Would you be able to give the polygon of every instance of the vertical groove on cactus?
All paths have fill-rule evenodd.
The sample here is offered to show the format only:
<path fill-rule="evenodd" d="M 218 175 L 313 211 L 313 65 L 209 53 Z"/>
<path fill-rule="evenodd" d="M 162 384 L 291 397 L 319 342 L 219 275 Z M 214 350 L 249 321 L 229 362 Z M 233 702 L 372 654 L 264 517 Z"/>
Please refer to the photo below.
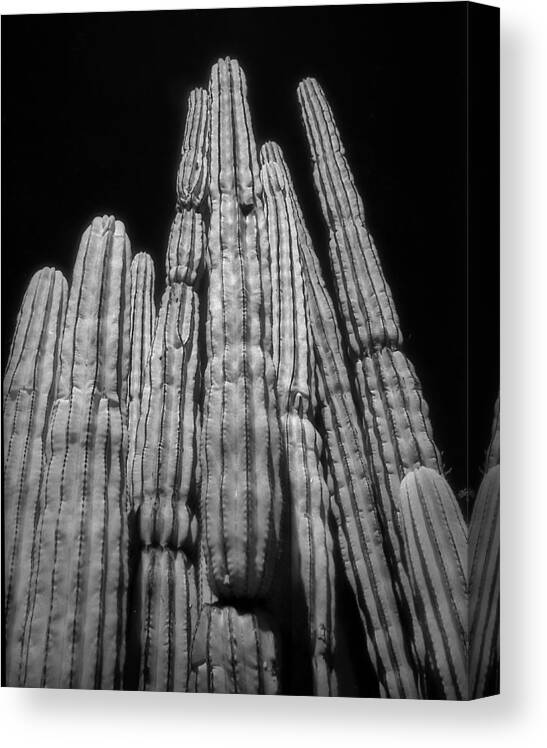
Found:
<path fill-rule="evenodd" d="M 433 679 L 437 679 L 446 699 L 466 699 L 468 694 L 468 675 L 467 666 L 468 646 L 467 529 L 455 496 L 444 479 L 434 470 L 423 467 L 406 474 L 401 484 L 400 519 L 405 542 L 405 547 L 418 615 L 421 617 Z"/>
<path fill-rule="evenodd" d="M 199 291 L 203 267 L 204 241 L 203 217 L 197 210 L 203 196 L 203 184 L 207 174 L 205 148 L 207 121 L 206 93 L 198 88 L 190 93 L 180 168 L 177 181 L 178 209 L 171 228 L 166 257 L 167 288 L 163 294 L 148 363 L 145 369 L 141 414 L 137 429 L 135 454 L 132 466 L 133 500 L 136 514 L 138 541 L 141 547 L 135 595 L 137 612 L 132 622 L 139 651 L 139 688 L 147 690 L 186 690 L 189 671 L 191 640 L 197 616 L 197 586 L 196 569 L 198 533 L 196 513 L 198 494 L 200 359 L 198 349 L 199 321 Z"/>
<path fill-rule="evenodd" d="M 499 396 L 495 405 L 495 413 L 490 444 L 486 455 L 484 476 L 481 482 L 471 517 L 469 539 L 470 593 L 470 653 L 469 672 L 471 696 L 477 698 L 499 692 L 499 637 L 500 613 L 499 606 L 500 592 L 499 573 L 500 569 L 499 524 L 500 485 L 499 448 L 500 431 L 499 416 Z"/>
<path fill-rule="evenodd" d="M 273 362 L 276 370 L 276 386 L 281 415 L 282 436 L 286 458 L 291 507 L 292 575 L 291 580 L 295 588 L 302 587 L 307 611 L 307 638 L 311 651 L 314 693 L 318 695 L 336 695 L 336 678 L 333 666 L 335 645 L 334 632 L 334 564 L 331 539 L 328 527 L 329 492 L 321 466 L 322 441 L 311 420 L 314 361 L 312 343 L 309 339 L 308 314 L 306 307 L 298 237 L 293 206 L 285 184 L 284 176 L 278 164 L 269 161 L 264 148 L 261 152 L 262 167 L 261 174 L 264 192 L 271 253 Z"/>
<path fill-rule="evenodd" d="M 61 343 L 68 291 L 66 280 L 61 273 L 52 268 L 44 268 L 33 276 L 23 299 L 3 383 L 4 425 L 4 507 L 5 527 L 10 529 L 4 536 L 6 666 L 7 685 L 17 685 L 20 660 L 20 638 L 23 625 L 23 605 L 34 559 L 33 548 L 34 533 L 39 514 L 39 496 L 44 470 L 44 437 L 57 384 Z"/>
<path fill-rule="evenodd" d="M 141 409 L 145 379 L 156 317 L 154 298 L 154 265 L 151 257 L 143 252 L 139 252 L 133 259 L 131 264 L 130 313 L 130 350 L 128 423 L 129 447 L 127 463 L 129 475 L 134 461 L 138 422 Z M 132 504 L 135 493 L 135 488 L 131 482 L 130 491 L 130 499 Z"/>
<path fill-rule="evenodd" d="M 129 361 L 129 321 L 130 245 L 122 223 L 106 216 L 95 219 L 82 238 L 69 297 L 61 354 L 60 378 L 47 431 L 44 481 L 40 495 L 41 513 L 34 540 L 35 568 L 26 600 L 19 683 L 31 686 L 88 688 L 119 688 L 125 652 L 128 516 L 125 467 L 127 452 L 127 385 Z"/>

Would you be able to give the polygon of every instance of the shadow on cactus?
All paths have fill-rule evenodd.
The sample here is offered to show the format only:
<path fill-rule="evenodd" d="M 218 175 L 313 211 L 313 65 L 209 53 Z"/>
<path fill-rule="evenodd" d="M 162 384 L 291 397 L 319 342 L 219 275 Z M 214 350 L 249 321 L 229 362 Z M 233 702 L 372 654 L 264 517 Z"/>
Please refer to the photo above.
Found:
<path fill-rule="evenodd" d="M 469 523 L 446 479 L 419 379 L 407 355 L 395 306 L 327 97 L 316 80 L 307 78 L 298 86 L 298 99 L 311 155 L 314 179 L 328 232 L 332 282 L 325 281 L 282 150 L 276 143 L 255 144 L 244 72 L 228 57 L 213 65 L 207 90 L 196 89 L 189 95 L 177 187 L 177 206 L 166 251 L 164 292 L 155 310 L 153 260 L 143 251 L 133 256 L 124 225 L 110 216 L 96 218 L 82 236 L 70 288 L 60 273 L 47 267 L 32 277 L 19 314 L 4 379 L 5 578 L 6 684 L 15 686 L 266 694 L 369 695 L 396 698 L 470 699 L 497 692 L 499 676 L 499 403 L 482 480 Z"/>

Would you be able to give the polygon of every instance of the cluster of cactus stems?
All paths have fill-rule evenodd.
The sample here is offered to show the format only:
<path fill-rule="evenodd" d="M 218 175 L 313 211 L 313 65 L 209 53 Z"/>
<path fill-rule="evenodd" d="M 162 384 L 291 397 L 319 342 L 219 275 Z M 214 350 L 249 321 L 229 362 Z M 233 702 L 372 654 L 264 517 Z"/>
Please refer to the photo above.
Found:
<path fill-rule="evenodd" d="M 323 696 L 344 695 L 344 651 L 363 647 L 376 694 L 383 697 L 467 699 L 497 692 L 499 676 L 499 402 L 482 480 L 470 521 L 466 520 L 445 477 L 419 380 L 405 353 L 397 315 L 331 109 L 318 82 L 308 78 L 298 86 L 298 96 L 313 163 L 313 176 L 328 230 L 332 288 L 325 281 L 281 148 L 274 143 L 255 145 L 244 75 L 237 62 L 228 58 L 213 65 L 208 88 L 190 92 L 177 184 L 176 210 L 166 252 L 165 289 L 156 313 L 154 263 L 144 251 L 133 256 L 124 225 L 112 217 L 96 217 L 82 237 L 70 287 L 60 273 L 47 267 L 34 275 L 23 300 L 4 378 L 4 456 L 6 681 L 7 685 L 266 694 L 305 692 Z M 348 641 L 339 589 L 347 582 L 361 631 L 357 641 Z M 306 687 L 293 687 L 295 666 L 310 672 Z"/>

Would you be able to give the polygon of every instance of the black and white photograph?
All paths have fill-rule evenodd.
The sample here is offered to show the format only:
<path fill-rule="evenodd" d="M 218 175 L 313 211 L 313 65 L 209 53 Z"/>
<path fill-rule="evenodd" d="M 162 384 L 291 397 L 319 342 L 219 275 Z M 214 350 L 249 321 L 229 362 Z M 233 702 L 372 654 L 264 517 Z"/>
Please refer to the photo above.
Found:
<path fill-rule="evenodd" d="M 500 160 L 499 8 L 467 2 L 445 2 L 11 15 L 2 17 L 2 440 L 3 686 L 19 688 L 66 689 L 464 701 L 497 695 L 500 689 Z"/>

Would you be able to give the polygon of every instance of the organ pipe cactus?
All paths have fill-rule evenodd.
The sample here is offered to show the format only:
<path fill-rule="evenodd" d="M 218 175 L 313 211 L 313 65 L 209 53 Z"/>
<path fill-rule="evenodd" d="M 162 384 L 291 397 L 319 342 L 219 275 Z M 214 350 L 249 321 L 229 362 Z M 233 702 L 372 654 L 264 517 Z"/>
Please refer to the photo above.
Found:
<path fill-rule="evenodd" d="M 401 327 L 330 106 L 318 82 L 306 78 L 297 90 L 313 164 L 313 174 L 329 234 L 332 291 L 322 271 L 284 155 L 276 143 L 255 144 L 243 70 L 229 57 L 213 65 L 208 88 L 190 92 L 176 183 L 176 206 L 165 257 L 165 285 L 156 314 L 154 264 L 147 253 L 132 255 L 123 224 L 107 216 L 95 219 L 82 238 L 69 291 L 61 273 L 47 268 L 35 274 L 23 301 L 4 378 L 5 587 L 7 678 L 8 685 L 270 694 L 281 693 L 345 694 L 348 648 L 367 662 L 367 672 L 351 676 L 383 697 L 468 699 L 495 692 L 499 675 L 499 401 L 482 483 L 468 527 L 445 476 L 419 380 L 404 351 Z M 357 640 L 349 642 L 342 597 L 348 594 L 356 609 Z M 305 673 L 295 687 L 290 669 L 296 661 Z"/>

